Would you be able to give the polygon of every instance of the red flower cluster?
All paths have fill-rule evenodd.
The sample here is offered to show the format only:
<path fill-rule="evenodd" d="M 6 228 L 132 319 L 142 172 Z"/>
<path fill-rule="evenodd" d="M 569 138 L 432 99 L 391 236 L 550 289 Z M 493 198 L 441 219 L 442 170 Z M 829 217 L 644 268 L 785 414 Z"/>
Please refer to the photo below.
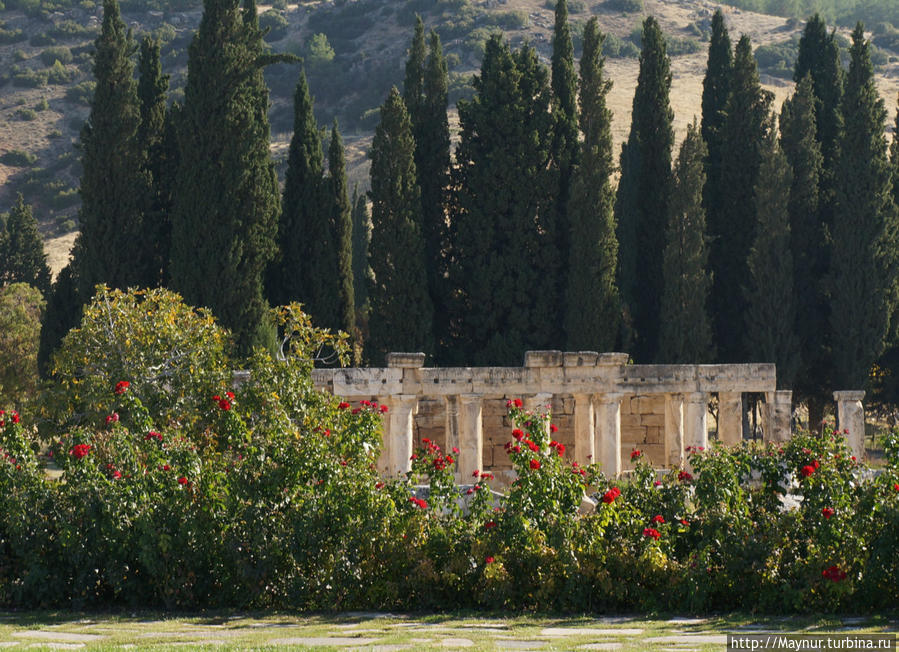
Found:
<path fill-rule="evenodd" d="M 895 483 L 894 486 L 894 490 L 898 492 L 899 492 L 899 483 Z"/>
<path fill-rule="evenodd" d="M 835 510 L 829 507 L 825 507 L 823 508 L 822 509 L 822 515 L 823 515 L 825 519 L 828 519 L 835 514 Z"/>
<path fill-rule="evenodd" d="M 550 448 L 556 448 L 557 452 L 560 457 L 564 454 L 565 446 L 559 442 L 553 440 L 549 443 Z"/>
<path fill-rule="evenodd" d="M 491 520 L 492 521 L 489 521 L 484 524 L 484 528 L 487 529 L 495 528 L 497 526 L 496 522 Z"/>
<path fill-rule="evenodd" d="M 632 461 L 642 456 L 642 452 L 638 449 L 635 449 L 631 451 L 630 457 Z"/>
<path fill-rule="evenodd" d="M 602 502 L 606 504 L 611 504 L 620 496 L 621 492 L 618 487 L 613 487 L 603 494 Z"/>
<path fill-rule="evenodd" d="M 189 482 L 186 477 L 182 476 L 177 479 L 178 484 L 183 486 L 188 484 Z"/>
<path fill-rule="evenodd" d="M 85 457 L 90 451 L 92 447 L 86 444 L 77 444 L 70 450 L 70 454 L 76 459 L 81 459 Z"/>
<path fill-rule="evenodd" d="M 360 405 L 364 407 L 369 408 L 373 411 L 378 411 L 382 414 L 388 413 L 388 406 L 384 405 L 380 405 L 374 401 L 364 400 L 360 400 Z M 354 409 L 353 414 L 358 413 L 359 409 Z"/>
<path fill-rule="evenodd" d="M 108 426 L 110 423 L 114 423 L 119 421 L 119 416 L 117 413 L 113 413 L 107 416 L 105 421 Z"/>
<path fill-rule="evenodd" d="M 842 570 L 836 565 L 833 565 L 822 571 L 822 577 L 823 577 L 834 582 L 838 582 L 844 580 L 847 576 L 846 572 Z"/>
<path fill-rule="evenodd" d="M 819 462 L 815 459 L 812 464 L 803 466 L 800 470 L 800 474 L 804 477 L 808 477 L 812 475 L 819 467 Z"/>
<path fill-rule="evenodd" d="M 572 468 L 571 469 L 571 473 L 579 475 L 584 476 L 588 475 L 586 469 L 579 467 L 578 461 L 573 461 L 571 464 Z"/>
<path fill-rule="evenodd" d="M 20 423 L 20 418 L 17 412 L 13 411 L 11 414 L 11 423 L 16 424 Z M 0 427 L 4 427 L 6 424 L 6 420 L 0 420 Z M 0 409 L 0 416 L 5 415 L 5 411 Z"/>
<path fill-rule="evenodd" d="M 456 461 L 452 456 L 448 454 L 444 456 L 441 452 L 440 446 L 428 438 L 423 438 L 422 442 L 427 448 L 426 454 L 433 456 L 432 463 L 435 470 L 439 471 L 444 470 L 447 466 L 455 463 Z M 418 459 L 419 455 L 413 454 L 412 459 Z"/>
<path fill-rule="evenodd" d="M 161 433 L 153 431 L 151 431 L 145 436 L 145 440 L 155 439 L 162 443 L 163 437 Z"/>
<path fill-rule="evenodd" d="M 653 524 L 654 523 L 663 524 L 666 522 L 663 516 L 661 515 L 655 515 L 652 519 Z"/>
<path fill-rule="evenodd" d="M 411 503 L 423 510 L 428 509 L 428 503 L 424 499 L 420 499 L 413 496 L 409 498 L 410 503 Z"/>
<path fill-rule="evenodd" d="M 130 385 L 129 381 L 122 380 L 117 383 L 114 390 L 115 394 L 119 395 L 123 394 L 128 391 Z"/>
<path fill-rule="evenodd" d="M 338 406 L 338 409 L 343 410 L 350 408 L 350 404 L 346 402 L 340 402 Z"/>
<path fill-rule="evenodd" d="M 550 424 L 549 428 L 551 433 L 555 433 L 558 431 L 558 427 L 554 424 Z"/>
<path fill-rule="evenodd" d="M 540 449 L 539 446 L 532 441 L 528 439 L 523 441 L 529 448 L 532 452 L 539 452 Z"/>
<path fill-rule="evenodd" d="M 535 459 L 531 459 L 529 463 L 531 469 L 534 470 L 541 468 L 541 463 L 539 460 Z"/>
<path fill-rule="evenodd" d="M 512 435 L 516 440 L 521 441 L 525 436 L 525 434 L 521 429 L 517 428 L 512 430 Z"/>
<path fill-rule="evenodd" d="M 515 398 L 517 399 L 512 399 L 507 401 L 507 407 L 511 407 L 513 406 L 516 408 L 520 409 L 523 407 L 523 403 L 521 399 Z"/>
<path fill-rule="evenodd" d="M 653 528 L 645 528 L 643 531 L 643 536 L 649 538 L 659 539 L 661 535 L 659 531 Z"/>
<path fill-rule="evenodd" d="M 486 564 L 490 564 L 494 562 L 495 560 L 496 559 L 492 556 L 486 556 L 485 558 L 485 562 Z"/>
<path fill-rule="evenodd" d="M 680 471 L 677 477 L 679 481 L 684 482 L 692 482 L 693 478 L 692 474 L 686 471 Z"/>
<path fill-rule="evenodd" d="M 212 395 L 212 401 L 216 402 L 221 410 L 226 411 L 230 410 L 232 406 L 231 402 L 235 397 L 233 392 L 227 391 L 224 398 L 218 395 Z"/>

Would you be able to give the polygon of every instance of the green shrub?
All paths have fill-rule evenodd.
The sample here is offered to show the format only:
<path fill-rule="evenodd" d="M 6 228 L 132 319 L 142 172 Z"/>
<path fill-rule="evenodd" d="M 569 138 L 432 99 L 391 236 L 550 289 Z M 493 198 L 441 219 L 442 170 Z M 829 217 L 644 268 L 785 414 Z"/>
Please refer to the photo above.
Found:
<path fill-rule="evenodd" d="M 71 50 L 68 47 L 62 46 L 47 48 L 40 53 L 40 60 L 47 66 L 51 66 L 58 62 L 62 64 L 68 64 L 72 62 L 73 58 Z"/>
<path fill-rule="evenodd" d="M 48 70 L 33 70 L 14 67 L 12 73 L 12 82 L 15 86 L 35 88 L 46 86 L 49 78 L 49 74 Z"/>
<path fill-rule="evenodd" d="M 642 12 L 644 8 L 642 0 L 605 0 L 602 5 L 603 10 L 630 13 Z"/>
<path fill-rule="evenodd" d="M 0 156 L 0 161 L 5 165 L 16 167 L 25 167 L 31 165 L 38 160 L 35 154 L 21 150 L 14 149 L 6 152 Z"/>
<path fill-rule="evenodd" d="M 38 33 L 31 36 L 29 40 L 30 45 L 35 46 L 42 46 L 55 45 L 57 40 L 48 33 Z"/>
<path fill-rule="evenodd" d="M 504 30 L 525 29 L 530 23 L 527 12 L 522 10 L 516 10 L 514 11 L 488 13 L 485 17 L 485 23 L 499 28 Z"/>
<path fill-rule="evenodd" d="M 74 77 L 76 72 L 67 68 L 57 59 L 49 68 L 47 72 L 47 77 L 48 83 L 60 85 L 69 83 Z"/>
<path fill-rule="evenodd" d="M 18 62 L 26 61 L 30 57 L 24 50 L 18 49 L 13 52 L 12 57 L 13 61 Z"/>
<path fill-rule="evenodd" d="M 287 34 L 288 20 L 281 12 L 274 9 L 270 9 L 262 13 L 259 18 L 259 24 L 262 29 L 269 31 L 264 38 L 268 41 L 276 41 L 281 39 Z"/>
<path fill-rule="evenodd" d="M 85 106 L 90 106 L 92 99 L 94 90 L 96 86 L 96 82 L 92 81 L 85 81 L 77 84 L 66 89 L 66 99 L 72 102 Z"/>
<path fill-rule="evenodd" d="M 4 25 L 0 29 L 0 44 L 4 45 L 21 42 L 28 38 L 22 29 L 7 29 Z"/>
<path fill-rule="evenodd" d="M 27 121 L 34 121 L 37 117 L 37 113 L 33 109 L 25 108 L 21 108 L 16 110 L 15 114 L 20 120 Z"/>
<path fill-rule="evenodd" d="M 49 103 L 46 98 L 41 98 L 41 100 L 36 103 L 33 110 L 40 112 L 45 111 L 49 109 Z"/>

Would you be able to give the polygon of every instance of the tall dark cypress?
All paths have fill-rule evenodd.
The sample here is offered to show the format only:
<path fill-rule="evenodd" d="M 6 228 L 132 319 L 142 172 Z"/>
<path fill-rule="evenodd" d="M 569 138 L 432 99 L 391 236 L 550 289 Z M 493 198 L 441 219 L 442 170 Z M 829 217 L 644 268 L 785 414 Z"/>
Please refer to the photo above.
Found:
<path fill-rule="evenodd" d="M 824 20 L 817 13 L 807 21 L 801 38 L 794 73 L 794 81 L 798 83 L 807 75 L 811 76 L 816 101 L 817 133 L 824 160 L 825 180 L 827 184 L 825 194 L 829 193 L 829 183 L 826 179 L 834 165 L 841 128 L 840 106 L 843 86 L 843 72 L 840 62 L 840 49 L 835 37 L 835 32 L 828 33 Z"/>
<path fill-rule="evenodd" d="M 144 270 L 142 285 L 153 287 L 165 282 L 168 275 L 169 253 L 171 237 L 171 175 L 169 169 L 174 163 L 169 157 L 170 147 L 166 142 L 167 134 L 167 114 L 166 105 L 169 76 L 162 73 L 159 41 L 146 36 L 141 43 L 138 68 L 139 74 L 137 93 L 140 104 L 140 123 L 137 133 L 137 141 L 147 182 L 147 193 L 142 209 L 143 215 L 141 239 L 144 245 L 142 266 Z"/>
<path fill-rule="evenodd" d="M 891 180 L 884 129 L 887 113 L 875 85 L 868 43 L 860 22 L 852 34 L 850 67 L 841 108 L 844 126 L 839 145 L 835 177 L 836 203 L 833 222 L 833 237 L 840 254 L 833 257 L 830 278 L 832 305 L 830 320 L 833 333 L 833 356 L 835 368 L 835 389 L 860 389 L 865 386 L 871 366 L 883 350 L 896 297 L 897 257 L 897 216 L 891 193 Z"/>
<path fill-rule="evenodd" d="M 304 302 L 307 311 L 315 317 L 315 297 L 323 291 L 321 277 L 337 272 L 323 261 L 333 249 L 327 215 L 322 209 L 323 187 L 323 157 L 321 139 L 313 110 L 313 102 L 309 92 L 305 71 L 301 69 L 294 96 L 294 118 L 293 133 L 289 149 L 278 235 L 279 258 L 270 268 L 267 285 L 267 294 L 271 302 L 281 305 L 294 301 Z M 321 272 L 316 268 L 324 264 L 326 269 Z"/>
<path fill-rule="evenodd" d="M 368 261 L 369 247 L 371 235 L 370 218 L 367 201 L 365 194 L 359 194 L 355 186 L 351 203 L 352 203 L 352 267 L 354 283 L 354 301 L 357 325 L 361 328 L 364 320 L 367 324 L 368 302 L 368 290 L 371 274 Z"/>
<path fill-rule="evenodd" d="M 706 176 L 704 200 L 708 225 L 716 224 L 721 221 L 722 206 L 727 189 L 721 181 L 722 163 L 728 152 L 724 150 L 723 129 L 726 118 L 726 107 L 730 91 L 733 72 L 733 56 L 731 42 L 722 11 L 718 8 L 712 18 L 712 32 L 708 52 L 707 68 L 703 83 L 701 133 L 708 150 L 708 155 L 705 168 Z"/>
<path fill-rule="evenodd" d="M 893 182 L 892 186 L 893 198 L 895 204 L 899 207 L 899 107 L 897 107 L 896 118 L 893 133 L 893 137 L 890 149 L 890 158 Z"/>
<path fill-rule="evenodd" d="M 674 170 L 668 207 L 669 211 L 663 262 L 664 285 L 661 301 L 659 341 L 657 360 L 666 363 L 704 363 L 712 357 L 713 345 L 707 303 L 711 281 L 707 268 L 706 223 L 702 197 L 705 180 L 704 170 L 707 151 L 695 118 L 681 146 Z"/>
<path fill-rule="evenodd" d="M 613 83 L 604 77 L 602 49 L 604 37 L 599 31 L 597 18 L 593 17 L 585 26 L 583 54 L 580 61 L 580 126 L 584 136 L 578 164 L 574 172 L 569 212 L 571 227 L 566 321 L 567 350 L 585 350 L 608 351 L 615 347 L 618 338 L 620 309 L 616 277 L 618 244 L 615 232 L 614 212 L 614 192 L 611 185 L 611 178 L 614 171 L 611 128 L 612 112 L 607 108 L 606 97 Z"/>
<path fill-rule="evenodd" d="M 136 46 L 120 15 L 117 0 L 105 0 L 101 31 L 95 42 L 94 72 L 96 83 L 89 116 L 81 132 L 82 161 L 80 230 L 74 252 L 82 296 L 87 300 L 92 296 L 94 286 L 99 283 L 122 289 L 143 283 L 144 277 L 140 262 L 144 260 L 142 232 L 142 202 L 147 184 L 136 137 L 140 122 L 140 110 L 133 73 L 132 57 Z"/>
<path fill-rule="evenodd" d="M 424 73 L 426 57 L 426 48 L 423 22 L 420 16 L 416 14 L 416 23 L 405 69 L 403 100 L 413 125 L 413 137 L 422 119 L 422 109 L 424 94 Z"/>
<path fill-rule="evenodd" d="M 671 154 L 674 140 L 673 115 L 669 100 L 671 80 L 670 63 L 663 34 L 657 20 L 651 16 L 644 20 L 639 74 L 633 104 L 631 131 L 622 152 L 620 189 L 616 207 L 620 256 L 619 286 L 636 334 L 633 357 L 640 362 L 648 362 L 655 359 L 659 338 L 659 316 L 662 287 L 662 260 L 665 243 L 665 227 L 671 170 Z"/>
<path fill-rule="evenodd" d="M 827 260 L 823 254 L 828 235 L 820 211 L 820 180 L 823 173 L 823 158 L 817 135 L 815 100 L 811 75 L 807 75 L 797 85 L 793 96 L 784 102 L 780 118 L 781 146 L 793 173 L 788 202 L 791 235 L 790 240 L 794 269 L 795 330 L 800 343 L 800 361 L 793 386 L 794 396 L 798 401 L 812 401 L 813 405 L 826 398 L 830 374 L 828 308 L 822 281 L 827 271 Z"/>
<path fill-rule="evenodd" d="M 724 152 L 720 180 L 723 189 L 721 211 L 709 225 L 711 244 L 709 259 L 713 280 L 711 307 L 719 359 L 723 362 L 736 362 L 746 359 L 743 335 L 747 305 L 742 289 L 748 277 L 747 257 L 755 236 L 755 213 L 754 192 L 758 178 L 762 145 L 768 126 L 767 118 L 773 96 L 761 87 L 749 37 L 743 35 L 735 48 L 733 83 L 726 110 L 727 115 L 722 134 Z"/>
<path fill-rule="evenodd" d="M 551 65 L 551 81 L 554 122 L 552 151 L 554 164 L 557 168 L 558 180 L 555 202 L 555 224 L 556 248 L 558 252 L 568 252 L 572 225 L 569 207 L 572 191 L 572 181 L 579 154 L 578 130 L 577 81 L 574 64 L 573 48 L 568 17 L 567 0 L 556 0 L 555 19 Z M 560 284 L 556 295 L 564 300 L 558 301 L 559 314 L 564 315 L 567 311 L 565 300 L 571 261 L 564 253 L 558 258 L 558 269 L 554 271 Z M 551 342 L 553 349 L 562 346 L 564 334 L 560 329 Z"/>
<path fill-rule="evenodd" d="M 348 198 L 344 147 L 335 118 L 331 133 L 327 186 L 331 209 L 331 220 L 337 267 L 337 275 L 338 323 L 333 326 L 353 335 L 356 327 L 354 287 L 354 280 L 352 264 L 352 229 L 351 206 Z"/>
<path fill-rule="evenodd" d="M 424 254 L 424 243 L 421 233 L 421 206 L 414 159 L 415 147 L 411 122 L 400 94 L 394 86 L 381 108 L 381 119 L 375 133 L 370 154 L 371 162 L 372 237 L 369 259 L 373 277 L 369 293 L 371 310 L 369 318 L 369 337 L 365 344 L 367 358 L 372 365 L 384 365 L 386 354 L 392 351 L 420 351 L 433 354 L 433 312 L 427 290 Z"/>
<path fill-rule="evenodd" d="M 542 259 L 556 257 L 555 242 L 545 237 L 544 218 L 553 214 L 552 201 L 555 184 L 550 166 L 552 129 L 548 75 L 530 46 L 514 53 L 498 34 L 488 40 L 480 73 L 474 79 L 475 94 L 471 101 L 459 102 L 461 138 L 457 151 L 457 207 L 454 219 L 452 282 L 458 293 L 454 309 L 453 325 L 456 344 L 451 361 L 456 364 L 520 365 L 524 350 L 545 348 L 558 328 L 558 318 L 545 298 L 556 291 L 557 283 L 542 265 Z"/>
<path fill-rule="evenodd" d="M 262 66 L 279 58 L 266 55 L 254 3 L 248 0 L 242 10 L 236 0 L 206 0 L 199 28 L 189 48 L 188 74 L 179 132 L 180 155 L 179 178 L 174 201 L 170 273 L 172 284 L 190 304 L 208 307 L 234 334 L 238 352 L 247 353 L 255 346 L 270 344 L 272 333 L 264 318 L 269 307 L 263 293 L 263 276 L 276 251 L 277 218 L 280 212 L 278 180 L 269 150 L 268 93 L 262 77 Z"/>
<path fill-rule="evenodd" d="M 80 320 L 85 301 L 79 294 L 79 285 L 76 268 L 71 261 L 59 273 L 47 297 L 47 303 L 43 316 L 37 359 L 39 373 L 45 378 L 52 374 L 52 357 L 64 337 Z"/>
<path fill-rule="evenodd" d="M 760 167 L 755 191 L 756 235 L 748 256 L 749 279 L 746 285 L 747 312 L 746 317 L 745 346 L 750 360 L 776 363 L 778 389 L 792 389 L 798 368 L 800 343 L 795 329 L 796 311 L 789 210 L 783 199 L 789 195 L 792 184 L 792 173 L 787 158 L 778 143 L 776 132 L 772 123 L 762 146 Z"/>
<path fill-rule="evenodd" d="M 38 289 L 44 297 L 48 296 L 51 284 L 51 275 L 41 237 L 30 205 L 25 204 L 22 194 L 17 192 L 16 201 L 8 215 L 2 249 L 0 253 L 0 285 L 15 283 L 27 283 Z"/>

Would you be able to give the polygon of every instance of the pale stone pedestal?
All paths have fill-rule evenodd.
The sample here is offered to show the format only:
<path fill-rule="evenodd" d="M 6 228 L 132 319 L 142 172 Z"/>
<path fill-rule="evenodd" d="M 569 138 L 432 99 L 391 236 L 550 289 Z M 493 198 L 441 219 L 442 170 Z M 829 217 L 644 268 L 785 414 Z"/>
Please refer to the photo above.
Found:
<path fill-rule="evenodd" d="M 865 395 L 865 391 L 835 391 L 833 395 L 837 405 L 837 412 L 840 430 L 848 430 L 847 441 L 853 453 L 860 462 L 865 456 L 864 438 L 865 434 L 865 423 L 864 410 L 862 402 Z"/>
<path fill-rule="evenodd" d="M 765 392 L 767 421 L 764 431 L 764 441 L 769 442 L 786 442 L 791 438 L 792 390 L 777 390 L 773 392 Z"/>
<path fill-rule="evenodd" d="M 617 476 L 622 472 L 621 451 L 621 421 L 620 417 L 622 393 L 605 393 L 594 396 L 597 441 L 595 448 L 599 455 L 602 471 L 608 478 Z"/>

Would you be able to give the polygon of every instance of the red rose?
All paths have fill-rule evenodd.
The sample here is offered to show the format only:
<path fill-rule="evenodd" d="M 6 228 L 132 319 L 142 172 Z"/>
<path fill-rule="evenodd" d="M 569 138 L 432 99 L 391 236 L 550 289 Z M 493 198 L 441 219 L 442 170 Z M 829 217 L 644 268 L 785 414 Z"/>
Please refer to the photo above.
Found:
<path fill-rule="evenodd" d="M 129 381 L 122 380 L 117 383 L 114 390 L 115 394 L 120 395 L 125 393 L 128 389 L 130 385 Z"/>
<path fill-rule="evenodd" d="M 531 451 L 535 452 L 539 452 L 539 446 L 537 445 L 533 442 L 529 440 L 525 440 L 526 445 L 527 444 Z"/>
<path fill-rule="evenodd" d="M 895 483 L 894 486 L 894 490 L 898 492 L 899 492 L 899 483 Z"/>
<path fill-rule="evenodd" d="M 458 455 L 460 452 L 458 448 L 457 447 L 453 447 L 452 450 L 453 454 L 454 454 Z"/>
<path fill-rule="evenodd" d="M 550 431 L 551 433 L 555 433 L 558 431 L 558 427 L 554 424 L 550 424 Z"/>
<path fill-rule="evenodd" d="M 655 515 L 652 519 L 653 524 L 654 523 L 663 524 L 666 522 L 663 516 L 661 515 Z"/>
<path fill-rule="evenodd" d="M 376 489 L 380 489 L 384 487 L 384 483 L 379 481 L 380 482 L 376 482 L 375 487 Z"/>
<path fill-rule="evenodd" d="M 810 465 L 804 465 L 800 470 L 800 474 L 804 477 L 808 477 L 812 475 L 815 471 L 815 467 Z"/>
<path fill-rule="evenodd" d="M 689 526 L 689 521 L 685 519 L 681 519 L 680 522 L 681 524 L 685 526 Z"/>
<path fill-rule="evenodd" d="M 686 482 L 690 482 L 693 480 L 693 476 L 688 472 L 684 471 L 680 471 L 677 476 L 679 481 Z"/>
<path fill-rule="evenodd" d="M 114 423 L 119 421 L 119 415 L 116 413 L 112 413 L 106 417 L 106 424 Z"/>
<path fill-rule="evenodd" d="M 496 559 L 492 556 L 486 556 L 485 558 L 485 562 L 486 564 L 490 564 L 494 562 L 495 560 Z"/>
<path fill-rule="evenodd" d="M 117 470 L 113 472 L 112 476 L 113 478 L 118 479 L 122 477 L 122 474 L 120 473 L 121 472 Z"/>
<path fill-rule="evenodd" d="M 70 450 L 70 454 L 77 459 L 81 459 L 85 457 L 90 451 L 92 447 L 86 444 L 77 444 Z"/>
<path fill-rule="evenodd" d="M 212 397 L 212 401 L 217 402 L 219 402 L 221 399 L 222 398 L 218 395 L 213 395 Z"/>
<path fill-rule="evenodd" d="M 489 521 L 484 524 L 484 528 L 486 529 L 490 529 L 496 527 L 497 524 L 493 521 Z"/>
<path fill-rule="evenodd" d="M 534 470 L 541 468 L 541 463 L 540 461 L 535 459 L 531 459 L 529 464 L 531 469 Z"/>
<path fill-rule="evenodd" d="M 171 467 L 167 464 L 161 466 L 161 470 L 165 471 L 169 471 Z"/>
<path fill-rule="evenodd" d="M 827 519 L 828 519 L 835 514 L 835 510 L 829 507 L 826 507 L 822 508 L 822 515 Z"/>
<path fill-rule="evenodd" d="M 602 498 L 602 502 L 609 504 L 613 503 L 620 495 L 620 491 L 617 487 L 613 487 L 604 494 Z"/>
<path fill-rule="evenodd" d="M 631 460 L 634 460 L 638 458 L 642 455 L 641 451 L 637 449 L 635 449 L 631 452 L 630 456 Z"/>
<path fill-rule="evenodd" d="M 661 535 L 659 531 L 653 528 L 645 528 L 643 531 L 643 536 L 649 538 L 659 539 Z"/>
<path fill-rule="evenodd" d="M 521 429 L 516 428 L 512 430 L 512 435 L 516 440 L 520 441 L 524 438 L 525 434 Z"/>
<path fill-rule="evenodd" d="M 350 408 L 350 404 L 346 402 L 342 402 L 338 404 L 338 409 L 343 410 Z"/>
<path fill-rule="evenodd" d="M 235 397 L 234 393 L 229 391 L 225 393 L 228 398 L 233 400 Z"/>
<path fill-rule="evenodd" d="M 388 406 L 386 405 L 381 405 L 380 407 L 380 411 L 383 415 L 384 414 L 388 412 Z"/>
<path fill-rule="evenodd" d="M 11 419 L 13 424 L 18 424 L 20 421 L 20 417 L 18 413 L 13 411 Z"/>
<path fill-rule="evenodd" d="M 410 497 L 410 502 L 418 507 L 423 510 L 426 510 L 428 507 L 428 503 L 424 499 L 420 499 L 413 496 L 414 497 Z"/>
<path fill-rule="evenodd" d="M 833 565 L 828 568 L 822 571 L 822 576 L 826 579 L 830 580 L 834 582 L 838 582 L 844 580 L 847 576 L 846 572 L 841 570 L 837 565 Z"/>
<path fill-rule="evenodd" d="M 186 477 L 182 476 L 177 479 L 177 482 L 181 485 L 187 485 L 188 481 Z"/>
<path fill-rule="evenodd" d="M 218 404 L 219 408 L 224 411 L 227 411 L 231 409 L 231 403 L 226 399 L 221 399 Z"/>

